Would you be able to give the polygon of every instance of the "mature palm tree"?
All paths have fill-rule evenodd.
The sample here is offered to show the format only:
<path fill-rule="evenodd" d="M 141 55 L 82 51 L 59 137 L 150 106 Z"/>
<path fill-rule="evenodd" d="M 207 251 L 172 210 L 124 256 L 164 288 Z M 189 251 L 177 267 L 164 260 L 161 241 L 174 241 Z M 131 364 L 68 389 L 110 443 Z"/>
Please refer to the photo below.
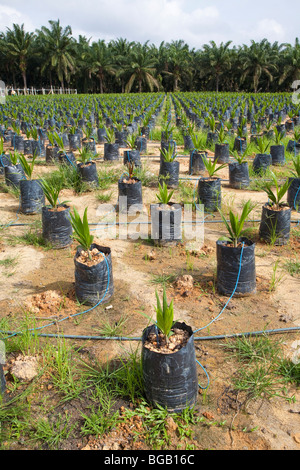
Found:
<path fill-rule="evenodd" d="M 49 19 L 50 28 L 43 26 L 40 31 L 37 31 L 40 48 L 40 52 L 43 58 L 43 64 L 41 68 L 42 73 L 49 68 L 55 71 L 62 88 L 64 88 L 64 80 L 70 81 L 70 74 L 75 70 L 75 55 L 74 40 L 72 37 L 72 30 L 70 26 L 62 27 L 59 20 L 55 21 Z"/>
<path fill-rule="evenodd" d="M 178 88 L 179 81 L 181 81 L 184 75 L 191 71 L 189 67 L 189 58 L 190 54 L 189 47 L 183 40 L 177 40 L 167 44 L 166 48 L 168 59 L 167 63 L 168 65 L 168 70 L 164 70 L 163 73 L 169 74 L 173 76 L 173 92 L 178 91 L 179 87 Z"/>
<path fill-rule="evenodd" d="M 24 93 L 26 93 L 27 87 L 27 80 L 26 75 L 27 63 L 32 53 L 32 46 L 34 39 L 34 33 L 30 32 L 25 32 L 23 23 L 21 26 L 14 23 L 12 29 L 8 28 L 7 29 L 6 39 L 5 37 L 6 43 L 5 48 L 9 57 L 18 64 L 20 70 L 22 75 L 24 88 Z"/>
<path fill-rule="evenodd" d="M 286 81 L 289 81 L 291 85 L 295 81 L 300 79 L 300 43 L 298 38 L 296 38 L 294 47 L 290 44 L 284 44 L 285 49 L 283 52 L 282 64 L 283 70 L 281 75 L 279 79 L 279 85 Z"/>
<path fill-rule="evenodd" d="M 224 45 L 223 41 L 218 47 L 214 40 L 209 43 L 204 45 L 200 60 L 201 62 L 201 76 L 209 75 L 215 82 L 217 93 L 219 90 L 219 84 L 221 76 L 227 71 L 231 68 L 231 64 L 230 60 L 231 56 L 229 51 L 229 47 L 232 41 L 227 41 Z"/>
<path fill-rule="evenodd" d="M 107 75 L 115 75 L 116 71 L 112 55 L 110 48 L 106 45 L 104 40 L 98 40 L 97 42 L 93 42 L 90 49 L 90 56 L 88 60 L 91 65 L 91 74 L 95 74 L 99 80 L 100 94 L 104 93 L 105 85 L 105 80 Z"/>
<path fill-rule="evenodd" d="M 93 65 L 90 59 L 91 58 L 90 49 L 90 44 L 91 38 L 87 39 L 85 36 L 79 35 L 78 40 L 76 46 L 76 54 L 75 63 L 76 71 L 74 79 L 76 80 L 76 88 L 78 88 L 78 81 L 83 83 L 83 91 L 86 93 L 89 87 L 89 83 L 91 80 Z"/>
<path fill-rule="evenodd" d="M 146 43 L 142 44 L 138 42 L 131 50 L 129 59 L 128 64 L 124 69 L 124 73 L 128 73 L 130 76 L 125 88 L 125 92 L 130 92 L 135 81 L 139 82 L 138 83 L 138 92 L 141 94 L 143 82 L 147 85 L 151 92 L 153 91 L 154 87 L 158 90 L 159 88 L 159 84 L 158 80 L 154 76 L 156 72 L 156 60 L 152 53 L 147 41 Z"/>
<path fill-rule="evenodd" d="M 116 73 L 117 78 L 120 79 L 121 85 L 121 90 L 123 94 L 125 91 L 125 82 L 124 71 L 128 63 L 128 59 L 130 55 L 130 52 L 135 42 L 131 42 L 126 39 L 122 38 L 118 38 L 110 42 L 111 51 L 113 56 L 113 60 L 115 65 Z"/>
<path fill-rule="evenodd" d="M 267 39 L 263 39 L 259 44 L 252 39 L 250 47 L 244 45 L 240 50 L 240 58 L 242 65 L 241 83 L 244 82 L 247 76 L 251 76 L 254 92 L 257 93 L 260 80 L 263 75 L 265 75 L 270 83 L 273 81 L 273 77 L 272 72 L 275 72 L 277 69 L 275 53 L 273 52 Z"/>

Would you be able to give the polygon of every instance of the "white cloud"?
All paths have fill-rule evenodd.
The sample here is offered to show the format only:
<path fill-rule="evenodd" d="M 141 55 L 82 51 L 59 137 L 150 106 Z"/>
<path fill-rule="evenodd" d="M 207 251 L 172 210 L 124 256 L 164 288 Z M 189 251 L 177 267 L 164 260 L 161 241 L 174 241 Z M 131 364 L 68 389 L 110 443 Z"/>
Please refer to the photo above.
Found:
<path fill-rule="evenodd" d="M 24 24 L 25 30 L 29 31 L 33 31 L 35 28 L 32 22 L 27 14 L 25 14 L 18 10 L 9 6 L 0 4 L 0 31 L 6 31 L 7 27 L 11 28 L 14 23 L 19 25 Z"/>
<path fill-rule="evenodd" d="M 257 41 L 267 38 L 271 42 L 276 41 L 280 42 L 284 40 L 285 36 L 285 30 L 283 26 L 279 22 L 274 19 L 265 18 L 261 20 L 257 23 L 256 27 L 247 31 L 244 31 L 244 35 L 249 39 L 253 39 Z"/>

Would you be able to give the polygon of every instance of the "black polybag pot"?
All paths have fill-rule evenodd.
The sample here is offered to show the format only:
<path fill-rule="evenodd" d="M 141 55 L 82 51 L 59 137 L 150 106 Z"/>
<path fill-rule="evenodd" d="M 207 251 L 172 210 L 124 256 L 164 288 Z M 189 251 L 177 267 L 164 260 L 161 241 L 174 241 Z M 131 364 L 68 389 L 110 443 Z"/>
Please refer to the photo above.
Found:
<path fill-rule="evenodd" d="M 76 159 L 74 154 L 70 151 L 71 152 L 58 152 L 58 155 L 59 163 L 69 166 L 74 166 L 72 167 L 76 168 Z"/>
<path fill-rule="evenodd" d="M 234 295 L 245 295 L 255 293 L 256 289 L 255 246 L 255 244 L 251 241 L 245 238 L 240 238 L 239 242 L 245 242 L 241 261 L 241 246 L 237 247 L 230 246 L 227 241 L 219 240 L 216 243 L 217 269 L 217 289 L 221 295 L 231 295 L 233 292 L 237 282 L 237 286 Z M 237 281 L 239 270 L 240 270 L 239 280 Z"/>
<path fill-rule="evenodd" d="M 116 143 L 105 143 L 104 146 L 104 160 L 108 160 L 110 161 L 114 160 L 118 160 L 120 155 L 119 152 L 119 145 Z"/>
<path fill-rule="evenodd" d="M 216 143 L 217 139 L 218 139 L 218 135 L 217 132 L 208 132 L 207 135 L 206 145 L 208 146 L 213 144 Z"/>
<path fill-rule="evenodd" d="M 47 163 L 54 163 L 59 161 L 59 157 L 58 155 L 59 151 L 59 147 L 55 145 L 55 146 L 48 145 L 47 147 L 46 145 L 46 152 L 45 159 Z"/>
<path fill-rule="evenodd" d="M 132 205 L 136 205 L 136 209 L 142 210 L 143 205 L 142 196 L 142 185 L 141 181 L 136 178 L 131 178 L 136 182 L 132 183 L 128 183 L 128 178 L 123 178 L 118 181 L 118 196 L 119 212 L 127 212 Z"/>
<path fill-rule="evenodd" d="M 32 154 L 37 156 L 44 157 L 46 153 L 45 146 L 43 142 L 39 140 L 33 140 L 32 143 Z"/>
<path fill-rule="evenodd" d="M 229 186 L 236 189 L 239 189 L 248 187 L 250 182 L 249 175 L 249 171 L 248 162 L 244 162 L 240 163 L 236 162 L 233 162 L 228 164 L 229 172 Z"/>
<path fill-rule="evenodd" d="M 82 147 L 87 149 L 91 151 L 95 155 L 97 151 L 96 148 L 96 144 L 94 139 L 89 140 L 85 138 L 83 139 L 82 140 Z"/>
<path fill-rule="evenodd" d="M 18 165 L 11 165 L 4 167 L 5 183 L 9 186 L 19 187 L 20 181 L 25 178 L 24 170 L 20 164 L 16 164 Z"/>
<path fill-rule="evenodd" d="M 1 155 L 0 156 L 0 175 L 4 174 L 4 168 L 7 166 L 12 165 L 11 161 L 9 157 L 3 154 Z"/>
<path fill-rule="evenodd" d="M 70 208 L 65 205 L 61 205 L 58 210 L 54 210 L 48 206 L 44 206 L 42 209 L 42 235 L 45 240 L 51 243 L 54 248 L 64 248 L 69 246 L 72 242 L 72 235 L 73 231 L 72 226 L 70 220 Z"/>
<path fill-rule="evenodd" d="M 69 143 L 69 150 L 74 150 L 81 149 L 81 138 L 80 134 L 70 134 L 68 135 Z"/>
<path fill-rule="evenodd" d="M 141 153 L 145 153 L 147 150 L 147 138 L 142 136 L 138 136 L 135 141 L 135 145 L 137 150 Z"/>
<path fill-rule="evenodd" d="M 45 204 L 45 198 L 43 190 L 41 184 L 41 180 L 30 180 L 24 179 L 20 181 L 20 208 L 22 213 L 27 214 L 31 214 L 35 213 L 40 212 Z"/>
<path fill-rule="evenodd" d="M 290 207 L 294 210 L 299 210 L 300 202 L 300 176 L 299 178 L 295 177 L 290 177 L 289 179 L 290 185 L 288 189 L 287 196 L 287 202 Z"/>
<path fill-rule="evenodd" d="M 200 178 L 198 182 L 198 203 L 204 205 L 204 210 L 207 212 L 216 212 L 221 205 L 221 178 L 212 178 Z"/>
<path fill-rule="evenodd" d="M 229 159 L 229 144 L 227 143 L 222 144 L 216 143 L 215 146 L 215 153 L 214 160 L 221 164 L 226 163 L 228 163 Z"/>
<path fill-rule="evenodd" d="M 159 176 L 159 181 L 161 185 L 164 181 L 165 182 L 168 188 L 177 188 L 179 184 L 179 162 L 175 160 L 171 162 L 161 161 L 160 165 Z"/>
<path fill-rule="evenodd" d="M 247 142 L 246 138 L 240 137 L 236 137 L 234 141 L 234 145 L 233 150 L 235 150 L 239 152 L 244 153 L 247 147 Z"/>
<path fill-rule="evenodd" d="M 290 140 L 288 143 L 286 148 L 287 152 L 293 152 L 295 156 L 299 154 L 300 152 L 300 143 L 295 141 Z"/>
<path fill-rule="evenodd" d="M 151 238 L 159 244 L 167 243 L 179 242 L 182 238 L 181 222 L 182 218 L 182 207 L 178 204 L 168 203 L 167 205 L 163 204 L 150 204 L 151 220 Z"/>
<path fill-rule="evenodd" d="M 98 143 L 105 143 L 106 141 L 106 139 L 107 133 L 105 128 L 98 128 L 97 131 L 97 137 Z"/>
<path fill-rule="evenodd" d="M 256 154 L 253 161 L 253 169 L 254 173 L 259 174 L 264 174 L 272 163 L 272 159 L 270 154 Z"/>
<path fill-rule="evenodd" d="M 24 140 L 23 136 L 18 135 L 14 135 L 11 140 L 11 144 L 15 150 L 21 153 L 24 153 Z"/>
<path fill-rule="evenodd" d="M 145 329 L 142 336 L 142 365 L 144 390 L 147 400 L 154 405 L 158 405 L 164 407 L 170 412 L 180 412 L 188 407 L 193 407 L 197 400 L 198 388 L 197 368 L 193 332 L 191 328 L 184 323 L 177 322 L 173 327 L 187 330 L 190 336 L 187 344 L 177 351 L 169 354 L 162 354 L 156 351 L 153 351 L 145 347 L 145 343 L 150 333 L 155 332 L 156 326 L 152 325 Z"/>
<path fill-rule="evenodd" d="M 192 139 L 190 135 L 183 135 L 184 145 L 184 150 L 192 150 L 194 146 L 193 143 Z"/>
<path fill-rule="evenodd" d="M 285 149 L 284 145 L 274 145 L 270 147 L 270 152 L 272 160 L 272 165 L 281 165 L 285 164 Z"/>
<path fill-rule="evenodd" d="M 203 158 L 207 158 L 207 152 L 199 152 L 195 150 L 194 150 L 190 152 L 189 165 L 189 173 L 190 175 L 194 175 L 201 174 L 204 170 L 205 172 L 205 165 L 203 159 Z"/>
<path fill-rule="evenodd" d="M 139 150 L 126 150 L 124 151 L 123 164 L 125 165 L 128 163 L 133 163 L 135 167 L 140 167 L 141 165 L 140 153 Z"/>
<path fill-rule="evenodd" d="M 128 132 L 126 131 L 117 131 L 116 129 L 115 134 L 116 143 L 120 146 L 118 147 L 127 147 L 126 138 L 127 140 Z"/>
<path fill-rule="evenodd" d="M 32 147 L 33 139 L 27 139 L 23 141 L 24 147 L 24 155 L 32 155 L 33 153 Z"/>
<path fill-rule="evenodd" d="M 89 161 L 91 162 L 83 163 L 78 163 L 77 166 L 80 175 L 83 181 L 89 184 L 94 186 L 98 186 L 99 184 L 99 180 L 98 176 L 96 163 L 93 161 Z"/>
<path fill-rule="evenodd" d="M 274 210 L 267 202 L 262 208 L 261 223 L 260 221 L 259 234 L 260 238 L 269 243 L 276 245 L 284 245 L 288 242 L 290 235 L 291 209 L 291 207 L 289 207 L 285 204 L 281 204 L 282 210 Z"/>
<path fill-rule="evenodd" d="M 98 264 L 91 266 L 85 264 L 78 261 L 78 257 L 83 249 L 79 246 L 74 258 L 75 270 L 75 293 L 79 302 L 94 306 L 100 302 L 107 302 L 113 294 L 114 289 L 111 254 L 110 248 L 101 246 L 96 244 L 92 244 L 90 249 L 96 248 L 105 255 L 105 259 L 100 255 L 101 260 Z"/>

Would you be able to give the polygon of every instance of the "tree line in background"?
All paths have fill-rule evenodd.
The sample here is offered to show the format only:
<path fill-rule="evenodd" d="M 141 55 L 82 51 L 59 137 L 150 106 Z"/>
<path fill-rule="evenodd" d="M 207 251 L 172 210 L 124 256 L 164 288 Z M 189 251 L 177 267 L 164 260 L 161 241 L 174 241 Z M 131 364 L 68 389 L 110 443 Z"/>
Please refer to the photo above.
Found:
<path fill-rule="evenodd" d="M 300 77 L 300 44 L 297 37 L 294 45 L 288 44 L 270 43 L 267 39 L 257 42 L 252 40 L 250 45 L 233 46 L 231 41 L 218 45 L 212 40 L 197 51 L 182 40 L 161 43 L 158 47 L 149 43 L 131 42 L 121 37 L 107 43 L 103 40 L 94 41 L 84 36 L 79 36 L 78 40 L 73 37 L 71 26 L 62 27 L 59 21 L 50 20 L 48 26 L 44 26 L 34 32 L 26 32 L 23 25 L 15 24 L 0 34 L 0 67 L 1 79 L 9 86 L 16 88 L 60 86 L 77 89 L 78 93 L 113 93 L 159 91 L 214 91 L 237 92 L 291 92 L 292 83 Z"/>

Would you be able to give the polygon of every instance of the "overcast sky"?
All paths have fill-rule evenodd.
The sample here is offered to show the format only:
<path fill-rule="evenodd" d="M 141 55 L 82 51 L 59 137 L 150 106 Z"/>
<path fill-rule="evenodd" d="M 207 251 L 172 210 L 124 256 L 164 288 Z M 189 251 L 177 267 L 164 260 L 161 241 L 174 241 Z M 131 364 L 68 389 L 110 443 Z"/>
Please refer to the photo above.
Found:
<path fill-rule="evenodd" d="M 159 0 L 27 0 L 14 0 L 0 1 L 0 31 L 4 31 L 14 23 L 24 24 L 27 31 L 38 29 L 43 25 L 48 26 L 48 20 L 60 19 L 62 26 L 71 25 L 73 36 L 77 38 L 80 33 L 93 40 L 103 39 L 107 41 L 118 38 L 125 38 L 131 41 L 149 42 L 159 45 L 161 41 L 167 42 L 178 39 L 183 39 L 190 47 L 199 48 L 213 39 L 217 44 L 231 40 L 236 44 L 249 44 L 251 39 L 260 40 L 266 37 L 271 42 L 277 41 L 281 43 L 287 42 L 294 43 L 296 37 L 300 36 L 299 23 L 300 4 L 299 0 L 290 0 L 286 3 L 272 0 Z"/>

